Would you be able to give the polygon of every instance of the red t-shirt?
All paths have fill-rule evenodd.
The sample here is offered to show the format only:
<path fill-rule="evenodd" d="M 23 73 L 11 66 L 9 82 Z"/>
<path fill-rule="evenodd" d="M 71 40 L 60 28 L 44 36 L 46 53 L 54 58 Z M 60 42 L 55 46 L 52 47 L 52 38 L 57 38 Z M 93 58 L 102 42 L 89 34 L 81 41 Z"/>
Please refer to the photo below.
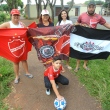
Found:
<path fill-rule="evenodd" d="M 44 73 L 44 76 L 48 76 L 49 80 L 53 80 L 59 76 L 61 71 L 62 71 L 62 66 L 60 66 L 59 70 L 56 70 L 52 67 L 54 66 L 51 66 L 47 68 Z"/>
<path fill-rule="evenodd" d="M 96 28 L 98 23 L 102 25 L 106 23 L 105 19 L 101 16 L 99 14 L 95 14 L 92 16 L 91 16 L 86 13 L 82 13 L 79 17 L 77 21 L 79 22 L 77 23 L 86 24 L 92 28 Z"/>

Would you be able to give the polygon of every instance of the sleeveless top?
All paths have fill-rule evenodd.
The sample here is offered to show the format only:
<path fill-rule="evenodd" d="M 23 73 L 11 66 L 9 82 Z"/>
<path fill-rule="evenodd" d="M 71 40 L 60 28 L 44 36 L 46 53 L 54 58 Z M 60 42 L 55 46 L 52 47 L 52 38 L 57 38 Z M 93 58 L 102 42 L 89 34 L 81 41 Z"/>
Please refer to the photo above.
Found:
<path fill-rule="evenodd" d="M 22 22 L 18 22 L 20 23 L 17 25 L 13 24 L 11 20 L 9 23 L 10 24 L 10 28 L 24 28 L 24 26 Z"/>

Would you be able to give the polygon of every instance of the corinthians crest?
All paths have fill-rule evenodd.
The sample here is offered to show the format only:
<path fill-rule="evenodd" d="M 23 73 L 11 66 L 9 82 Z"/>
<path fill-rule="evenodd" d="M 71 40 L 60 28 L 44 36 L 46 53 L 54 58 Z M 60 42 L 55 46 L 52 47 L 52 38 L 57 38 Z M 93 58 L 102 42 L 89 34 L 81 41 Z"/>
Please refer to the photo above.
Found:
<path fill-rule="evenodd" d="M 44 45 L 46 46 L 43 46 L 39 49 L 40 53 L 43 58 L 49 58 L 53 56 L 55 52 L 54 48 L 53 47 L 49 45 Z"/>
<path fill-rule="evenodd" d="M 75 45 L 77 47 L 79 47 L 83 49 L 84 50 L 88 51 L 93 50 L 91 51 L 99 50 L 103 50 L 103 47 L 96 45 L 95 44 L 91 42 L 87 42 L 81 43 L 76 42 Z"/>

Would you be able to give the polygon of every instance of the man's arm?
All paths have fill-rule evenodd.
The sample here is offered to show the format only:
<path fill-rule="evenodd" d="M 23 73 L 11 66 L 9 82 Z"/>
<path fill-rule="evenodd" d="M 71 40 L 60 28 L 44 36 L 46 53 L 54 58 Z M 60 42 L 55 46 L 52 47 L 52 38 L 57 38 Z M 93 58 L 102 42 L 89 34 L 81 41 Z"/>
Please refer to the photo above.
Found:
<path fill-rule="evenodd" d="M 56 86 L 56 84 L 54 80 L 50 80 L 50 82 L 52 85 L 53 91 L 54 91 L 56 95 L 59 100 L 63 99 L 63 96 L 60 95 Z"/>
<path fill-rule="evenodd" d="M 74 25 L 78 25 L 86 27 L 91 27 L 86 24 L 84 24 L 77 22 L 75 23 L 74 24 Z"/>
<path fill-rule="evenodd" d="M 106 22 L 103 26 L 104 26 L 109 29 L 110 29 L 110 24 Z"/>

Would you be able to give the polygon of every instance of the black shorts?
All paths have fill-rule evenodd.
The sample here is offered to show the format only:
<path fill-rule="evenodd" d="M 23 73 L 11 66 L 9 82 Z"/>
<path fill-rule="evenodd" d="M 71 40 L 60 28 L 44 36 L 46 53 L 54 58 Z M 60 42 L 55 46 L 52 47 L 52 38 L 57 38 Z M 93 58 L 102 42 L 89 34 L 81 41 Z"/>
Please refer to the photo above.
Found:
<path fill-rule="evenodd" d="M 68 85 L 69 84 L 69 80 L 64 76 L 60 74 L 57 78 L 54 79 L 56 83 L 61 83 L 63 85 Z M 45 86 L 46 88 L 50 89 L 52 86 L 48 77 L 49 76 L 44 76 L 44 80 Z"/>

